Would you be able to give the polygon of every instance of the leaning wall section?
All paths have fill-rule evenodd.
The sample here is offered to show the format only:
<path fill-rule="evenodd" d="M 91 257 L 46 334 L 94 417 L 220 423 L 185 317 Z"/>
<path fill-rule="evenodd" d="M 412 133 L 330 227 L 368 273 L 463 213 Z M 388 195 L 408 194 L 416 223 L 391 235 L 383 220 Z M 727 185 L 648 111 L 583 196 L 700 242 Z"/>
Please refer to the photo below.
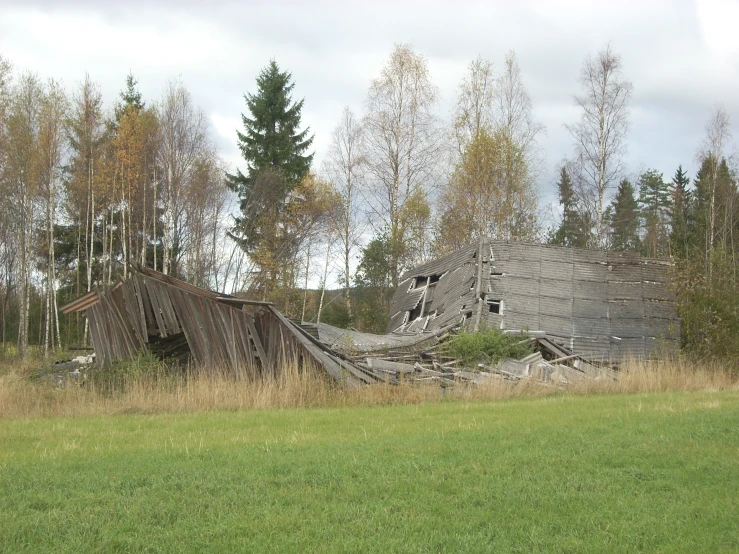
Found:
<path fill-rule="evenodd" d="M 638 254 L 609 252 L 551 246 L 489 241 L 484 260 L 483 288 L 486 302 L 501 301 L 500 314 L 484 311 L 483 322 L 488 325 L 510 330 L 521 329 L 544 332 L 560 338 L 570 349 L 589 358 L 616 361 L 632 357 L 647 357 L 654 353 L 664 354 L 677 351 L 679 347 L 679 323 L 673 297 L 667 285 L 669 262 L 642 258 Z"/>

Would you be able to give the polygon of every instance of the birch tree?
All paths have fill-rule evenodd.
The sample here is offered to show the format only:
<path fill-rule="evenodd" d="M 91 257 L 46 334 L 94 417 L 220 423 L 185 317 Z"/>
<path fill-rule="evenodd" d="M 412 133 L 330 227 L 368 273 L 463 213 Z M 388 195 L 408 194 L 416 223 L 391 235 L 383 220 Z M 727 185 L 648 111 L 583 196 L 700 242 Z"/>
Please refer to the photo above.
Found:
<path fill-rule="evenodd" d="M 217 248 L 217 238 L 223 227 L 226 204 L 227 189 L 224 185 L 224 172 L 223 165 L 214 151 L 206 148 L 194 165 L 184 190 L 182 199 L 183 209 L 183 229 L 181 241 L 186 267 L 182 275 L 197 286 L 201 286 L 217 288 L 217 262 L 216 258 Z"/>
<path fill-rule="evenodd" d="M 521 239 L 533 239 L 536 231 L 536 218 L 537 194 L 531 183 L 524 154 L 501 129 L 491 134 L 483 129 L 468 146 L 440 198 L 441 224 L 436 246 L 437 253 L 446 254 L 482 238 L 488 237 L 500 240 Z"/>
<path fill-rule="evenodd" d="M 87 74 L 72 99 L 71 113 L 67 123 L 67 134 L 71 152 L 65 184 L 66 210 L 77 228 L 77 244 L 76 253 L 77 261 L 76 292 L 79 296 L 82 290 L 80 270 L 84 262 L 86 291 L 91 292 L 95 260 L 96 228 L 101 204 L 99 189 L 101 185 L 98 173 L 101 164 L 102 148 L 104 139 L 103 102 L 99 86 L 91 81 Z"/>
<path fill-rule="evenodd" d="M 496 80 L 494 115 L 494 129 L 500 132 L 524 157 L 529 173 L 533 175 L 538 165 L 538 150 L 536 142 L 539 135 L 545 131 L 544 126 L 536 121 L 533 117 L 533 104 L 527 88 L 524 84 L 517 58 L 515 52 L 511 50 L 505 56 L 503 73 Z"/>
<path fill-rule="evenodd" d="M 574 97 L 576 106 L 582 111 L 579 123 L 566 125 L 575 142 L 575 150 L 578 172 L 573 176 L 580 201 L 589 206 L 595 223 L 594 233 L 595 245 L 605 246 L 607 238 L 605 215 L 607 194 L 618 182 L 623 172 L 623 157 L 626 147 L 626 135 L 628 128 L 628 103 L 633 89 L 632 84 L 623 78 L 621 59 L 608 46 L 595 56 L 588 56 L 582 66 L 580 81 L 583 90 L 581 94 Z"/>
<path fill-rule="evenodd" d="M 698 160 L 707 170 L 705 177 L 708 198 L 706 219 L 708 223 L 705 238 L 705 247 L 707 268 L 710 254 L 714 247 L 717 231 L 717 226 L 725 223 L 717 221 L 717 194 L 721 164 L 725 159 L 725 149 L 732 136 L 729 116 L 723 107 L 717 106 L 714 110 L 709 121 L 706 126 L 704 139 L 698 154 Z M 721 236 L 726 237 L 729 233 L 723 232 Z M 725 224 L 724 229 L 729 228 Z M 726 246 L 725 241 L 722 246 Z"/>
<path fill-rule="evenodd" d="M 14 287 L 15 267 L 15 261 L 17 257 L 17 248 L 13 236 L 12 214 L 7 202 L 2 202 L 0 206 L 0 294 L 0 323 L 2 327 L 2 352 L 5 352 L 7 336 L 7 314 L 11 297 L 11 292 Z M 9 174 L 7 165 L 8 159 L 8 123 L 7 119 L 10 99 L 10 83 L 12 75 L 12 64 L 0 55 L 0 194 L 8 199 L 10 190 Z"/>
<path fill-rule="evenodd" d="M 432 82 L 427 60 L 414 52 L 409 45 L 396 45 L 389 59 L 377 78 L 372 81 L 366 102 L 364 153 L 368 175 L 367 188 L 373 212 L 373 226 L 377 232 L 387 228 L 391 246 L 390 263 L 393 286 L 397 286 L 399 276 L 403 268 L 406 256 L 414 247 L 406 242 L 402 222 L 403 208 L 408 199 L 422 196 L 425 200 L 432 185 L 435 181 L 441 149 L 439 126 L 434 111 L 439 93 Z"/>
<path fill-rule="evenodd" d="M 159 110 L 160 129 L 159 162 L 162 169 L 164 226 L 162 271 L 166 274 L 177 274 L 178 270 L 177 266 L 181 253 L 181 244 L 183 228 L 183 195 L 192 171 L 206 149 L 206 122 L 203 112 L 193 105 L 190 93 L 180 81 L 173 80 L 167 84 Z"/>
<path fill-rule="evenodd" d="M 52 80 L 47 86 L 41 102 L 40 110 L 38 156 L 40 194 L 45 205 L 45 247 L 46 253 L 44 354 L 48 355 L 50 349 L 59 348 L 61 343 L 56 290 L 55 227 L 57 220 L 57 206 L 60 201 L 60 185 L 62 169 L 66 146 L 64 127 L 64 122 L 68 106 L 66 95 L 58 83 Z"/>
<path fill-rule="evenodd" d="M 480 56 L 469 64 L 467 73 L 459 87 L 458 99 L 453 116 L 453 131 L 458 155 L 462 156 L 471 142 L 483 131 L 490 133 L 494 129 L 497 81 L 492 62 Z"/>
<path fill-rule="evenodd" d="M 351 297 L 351 265 L 352 257 L 358 247 L 364 227 L 359 218 L 359 191 L 362 180 L 362 173 L 365 160 L 362 154 L 363 129 L 361 123 L 349 108 L 345 106 L 340 121 L 332 133 L 332 141 L 325 166 L 328 175 L 340 199 L 336 217 L 336 223 L 342 254 L 342 278 L 344 286 L 344 298 L 349 318 L 352 318 Z"/>
<path fill-rule="evenodd" d="M 0 53 L 0 179 L 3 179 L 3 173 L 7 160 L 7 113 L 9 105 L 10 95 L 10 83 L 12 75 L 12 65 Z"/>
<path fill-rule="evenodd" d="M 531 99 L 523 82 L 515 53 L 511 51 L 506 55 L 503 74 L 494 75 L 492 62 L 479 57 L 470 63 L 467 74 L 460 85 L 453 127 L 459 157 L 455 169 L 439 199 L 440 225 L 434 248 L 438 254 L 445 254 L 485 236 L 501 239 L 533 239 L 537 230 L 536 212 L 538 196 L 534 180 L 537 161 L 536 137 L 544 128 L 533 119 Z"/>
<path fill-rule="evenodd" d="M 13 90 L 8 113 L 8 151 L 6 173 L 8 187 L 6 201 L 10 204 L 14 230 L 14 239 L 18 246 L 18 273 L 17 280 L 19 292 L 18 298 L 19 308 L 18 345 L 22 356 L 27 356 L 29 340 L 29 318 L 31 291 L 31 279 L 33 264 L 35 260 L 33 248 L 34 220 L 36 214 L 38 187 L 38 157 L 39 117 L 43 91 L 40 81 L 33 73 L 23 73 Z"/>

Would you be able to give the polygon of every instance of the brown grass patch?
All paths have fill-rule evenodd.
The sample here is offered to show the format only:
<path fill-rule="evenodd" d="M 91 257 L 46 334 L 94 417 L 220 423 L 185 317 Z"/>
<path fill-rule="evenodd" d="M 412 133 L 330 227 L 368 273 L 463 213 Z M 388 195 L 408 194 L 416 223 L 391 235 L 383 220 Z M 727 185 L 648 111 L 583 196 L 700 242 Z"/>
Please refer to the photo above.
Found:
<path fill-rule="evenodd" d="M 565 387 L 556 387 L 533 380 L 524 380 L 514 386 L 504 383 L 483 386 L 459 385 L 443 389 L 436 384 L 421 385 L 408 383 L 399 385 L 380 384 L 354 389 L 347 389 L 318 373 L 297 371 L 295 367 L 287 367 L 280 376 L 256 380 L 236 379 L 219 370 L 203 370 L 184 376 L 173 376 L 158 372 L 154 374 L 139 374 L 124 379 L 113 388 L 100 386 L 88 381 L 85 385 L 57 388 L 49 384 L 30 381 L 26 376 L 33 363 L 6 362 L 0 374 L 0 417 L 51 417 L 132 413 L 200 412 L 204 411 L 403 404 L 413 404 L 450 399 L 487 400 L 560 394 L 606 394 L 739 389 L 739 372 L 729 363 L 696 363 L 681 358 L 667 361 L 636 361 L 623 365 L 618 381 L 586 381 Z"/>

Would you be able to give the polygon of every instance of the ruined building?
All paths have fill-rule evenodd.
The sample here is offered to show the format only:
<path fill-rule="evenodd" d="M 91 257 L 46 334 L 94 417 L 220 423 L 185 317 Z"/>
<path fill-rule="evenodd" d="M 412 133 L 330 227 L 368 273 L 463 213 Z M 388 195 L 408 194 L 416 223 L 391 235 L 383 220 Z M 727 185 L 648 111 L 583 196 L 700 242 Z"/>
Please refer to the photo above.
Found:
<path fill-rule="evenodd" d="M 338 381 L 354 386 L 397 378 L 393 371 L 431 372 L 434 379 L 449 380 L 434 369 L 399 362 L 414 358 L 454 328 L 462 326 L 474 330 L 493 327 L 508 331 L 522 331 L 541 338 L 560 361 L 577 356 L 582 361 L 620 362 L 626 358 L 669 354 L 678 350 L 680 324 L 668 282 L 669 263 L 631 254 L 486 240 L 409 271 L 404 276 L 392 300 L 388 334 L 375 335 L 318 324 L 299 323 L 286 318 L 270 304 L 205 290 L 144 267 L 132 267 L 131 276 L 105 292 L 91 291 L 61 309 L 66 314 L 85 310 L 98 365 L 109 368 L 116 359 L 134 358 L 145 351 L 201 367 L 220 368 L 239 376 L 277 375 L 289 367 L 319 366 Z"/>
<path fill-rule="evenodd" d="M 674 352 L 679 348 L 680 325 L 673 296 L 668 286 L 669 262 L 644 258 L 637 254 L 601 251 L 555 246 L 484 240 L 479 243 L 408 271 L 403 277 L 392 299 L 388 333 L 421 333 L 443 328 L 457 322 L 473 329 L 493 327 L 513 331 L 543 332 L 571 350 L 590 359 L 617 362 L 629 357 L 646 357 Z"/>

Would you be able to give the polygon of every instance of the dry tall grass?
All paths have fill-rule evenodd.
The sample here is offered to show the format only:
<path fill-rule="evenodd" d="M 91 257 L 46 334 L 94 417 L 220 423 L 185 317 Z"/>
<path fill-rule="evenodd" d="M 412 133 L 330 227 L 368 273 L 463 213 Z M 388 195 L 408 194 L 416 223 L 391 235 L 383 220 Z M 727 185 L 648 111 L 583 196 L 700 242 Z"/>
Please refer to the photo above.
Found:
<path fill-rule="evenodd" d="M 348 390 L 316 373 L 301 372 L 289 367 L 278 377 L 255 380 L 236 380 L 221 371 L 202 371 L 183 377 L 141 374 L 124 379 L 113 391 L 89 382 L 83 386 L 71 385 L 65 388 L 57 388 L 49 384 L 32 382 L 24 375 L 29 368 L 18 365 L 0 372 L 0 418 L 48 417 L 132 413 L 160 413 L 308 407 L 359 406 L 391 404 L 411 404 L 448 399 L 482 400 L 560 394 L 644 393 L 648 392 L 739 389 L 739 372 L 729 364 L 715 363 L 697 364 L 684 359 L 656 362 L 632 362 L 623 367 L 618 381 L 588 381 L 570 385 L 566 388 L 549 386 L 534 380 L 524 380 L 513 386 L 503 383 L 483 386 L 457 385 L 443 390 L 437 385 L 402 384 L 398 386 L 382 384 Z"/>

